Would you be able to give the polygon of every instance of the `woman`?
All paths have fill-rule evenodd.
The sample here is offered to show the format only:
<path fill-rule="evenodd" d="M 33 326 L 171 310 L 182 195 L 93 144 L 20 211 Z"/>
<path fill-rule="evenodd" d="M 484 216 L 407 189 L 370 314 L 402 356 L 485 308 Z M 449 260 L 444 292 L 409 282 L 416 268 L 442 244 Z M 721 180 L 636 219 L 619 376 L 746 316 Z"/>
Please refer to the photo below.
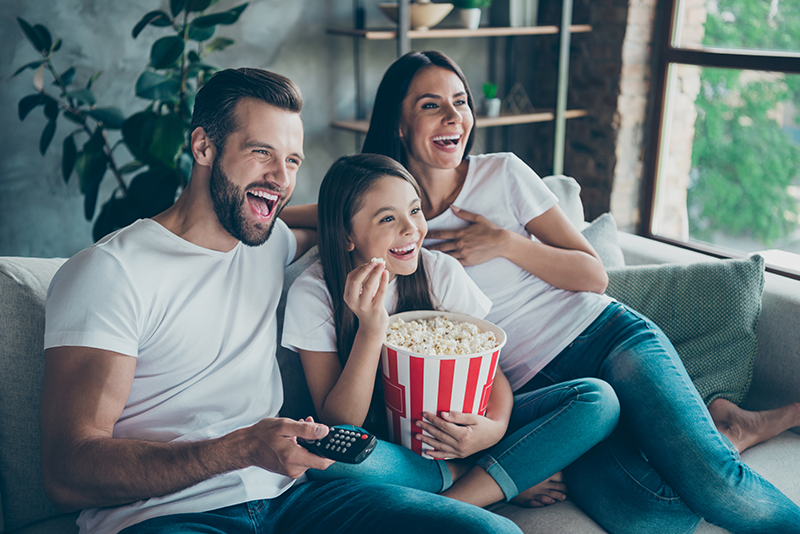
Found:
<path fill-rule="evenodd" d="M 467 272 L 494 304 L 487 319 L 503 327 L 510 337 L 499 361 L 516 394 L 581 377 L 599 377 L 613 386 L 621 405 L 620 424 L 613 434 L 566 470 L 571 495 L 587 513 L 610 532 L 691 532 L 701 517 L 732 532 L 800 532 L 800 508 L 740 461 L 737 451 L 780 432 L 782 424 L 797 425 L 794 406 L 767 414 L 749 414 L 724 401 L 714 407 L 720 427 L 732 423 L 727 432 L 733 442 L 720 434 L 670 342 L 652 322 L 602 294 L 608 281 L 598 255 L 558 208 L 557 201 L 534 172 L 512 154 L 468 155 L 474 139 L 474 104 L 464 74 L 452 60 L 438 52 L 408 53 L 389 67 L 380 85 L 363 151 L 387 155 L 404 164 L 422 187 L 422 208 L 430 227 L 431 248 L 451 254 L 467 267 Z M 730 418 L 751 416 L 772 418 L 753 432 Z"/>

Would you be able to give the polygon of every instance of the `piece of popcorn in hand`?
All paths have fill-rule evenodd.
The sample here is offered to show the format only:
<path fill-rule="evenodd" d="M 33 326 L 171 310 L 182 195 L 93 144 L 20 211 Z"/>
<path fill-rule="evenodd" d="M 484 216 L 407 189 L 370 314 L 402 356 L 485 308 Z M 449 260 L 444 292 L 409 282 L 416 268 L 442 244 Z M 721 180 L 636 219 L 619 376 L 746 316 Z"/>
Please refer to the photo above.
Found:
<path fill-rule="evenodd" d="M 384 258 L 377 257 L 373 257 L 370 261 L 370 263 L 376 263 L 385 265 L 385 263 L 386 263 Z"/>

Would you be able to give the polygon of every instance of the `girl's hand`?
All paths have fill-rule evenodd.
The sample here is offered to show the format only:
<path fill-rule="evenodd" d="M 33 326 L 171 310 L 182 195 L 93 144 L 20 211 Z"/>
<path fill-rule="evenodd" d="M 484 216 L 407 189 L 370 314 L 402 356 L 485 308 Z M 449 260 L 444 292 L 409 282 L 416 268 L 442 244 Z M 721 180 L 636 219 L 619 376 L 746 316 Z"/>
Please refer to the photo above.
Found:
<path fill-rule="evenodd" d="M 501 228 L 483 216 L 451 206 L 453 213 L 460 218 L 472 223 L 468 227 L 458 230 L 429 230 L 427 237 L 431 239 L 445 239 L 445 242 L 429 246 L 429 249 L 448 253 L 459 261 L 462 265 L 467 266 L 484 263 L 497 257 L 503 257 L 503 251 L 507 244 L 508 231 Z"/>
<path fill-rule="evenodd" d="M 444 459 L 457 458 L 464 458 L 493 446 L 502 439 L 506 429 L 506 425 L 483 416 L 458 412 L 441 412 L 440 417 L 428 412 L 423 412 L 423 419 L 415 422 L 416 426 L 428 432 L 433 438 L 420 433 L 414 435 L 417 439 L 437 449 L 425 453 L 431 457 Z"/>
<path fill-rule="evenodd" d="M 359 329 L 364 328 L 373 333 L 379 332 L 383 334 L 388 326 L 388 314 L 384 305 L 384 300 L 388 286 L 389 277 L 384 265 L 380 263 L 370 262 L 355 269 L 348 274 L 343 297 L 347 305 L 359 319 Z"/>

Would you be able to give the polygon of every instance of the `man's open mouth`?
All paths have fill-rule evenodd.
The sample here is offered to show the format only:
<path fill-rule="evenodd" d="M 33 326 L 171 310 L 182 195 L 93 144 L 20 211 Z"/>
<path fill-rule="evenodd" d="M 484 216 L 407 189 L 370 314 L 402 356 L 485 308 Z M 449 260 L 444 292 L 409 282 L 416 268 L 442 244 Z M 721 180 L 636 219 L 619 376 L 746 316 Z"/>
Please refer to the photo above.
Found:
<path fill-rule="evenodd" d="M 265 220 L 271 218 L 281 197 L 278 194 L 263 190 L 252 190 L 247 192 L 247 199 L 250 206 L 256 214 Z"/>
<path fill-rule="evenodd" d="M 457 134 L 450 135 L 441 135 L 432 137 L 432 142 L 437 145 L 443 147 L 447 147 L 457 145 L 461 138 L 461 135 Z"/>

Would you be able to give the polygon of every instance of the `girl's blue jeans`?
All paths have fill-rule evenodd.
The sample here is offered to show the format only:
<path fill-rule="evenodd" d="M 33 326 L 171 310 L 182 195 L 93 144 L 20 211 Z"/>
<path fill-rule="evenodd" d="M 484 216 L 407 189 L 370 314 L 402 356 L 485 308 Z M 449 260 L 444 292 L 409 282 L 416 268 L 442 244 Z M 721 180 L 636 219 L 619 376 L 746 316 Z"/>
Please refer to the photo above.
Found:
<path fill-rule="evenodd" d="M 608 384 L 600 380 L 588 378 L 548 386 L 539 390 L 515 395 L 515 403 L 506 434 L 500 442 L 483 454 L 477 461 L 497 483 L 508 500 L 561 470 L 608 436 L 617 424 L 619 407 L 615 394 Z M 382 441 L 362 464 L 350 465 L 338 462 L 323 471 L 308 471 L 309 477 L 315 480 L 333 480 L 345 477 L 410 487 L 436 493 L 449 488 L 453 482 L 445 461 L 426 459 L 402 446 Z"/>
<path fill-rule="evenodd" d="M 570 498 L 610 533 L 656 532 L 660 534 L 693 532 L 701 517 L 733 533 L 800 533 L 800 508 L 776 488 L 744 464 L 730 441 L 717 431 L 708 411 L 671 343 L 655 324 L 619 303 L 611 303 L 599 317 L 554 360 L 522 389 L 532 389 L 585 376 L 599 377 L 612 386 L 619 400 L 621 412 L 619 425 L 609 439 L 599 444 L 565 470 Z"/>

